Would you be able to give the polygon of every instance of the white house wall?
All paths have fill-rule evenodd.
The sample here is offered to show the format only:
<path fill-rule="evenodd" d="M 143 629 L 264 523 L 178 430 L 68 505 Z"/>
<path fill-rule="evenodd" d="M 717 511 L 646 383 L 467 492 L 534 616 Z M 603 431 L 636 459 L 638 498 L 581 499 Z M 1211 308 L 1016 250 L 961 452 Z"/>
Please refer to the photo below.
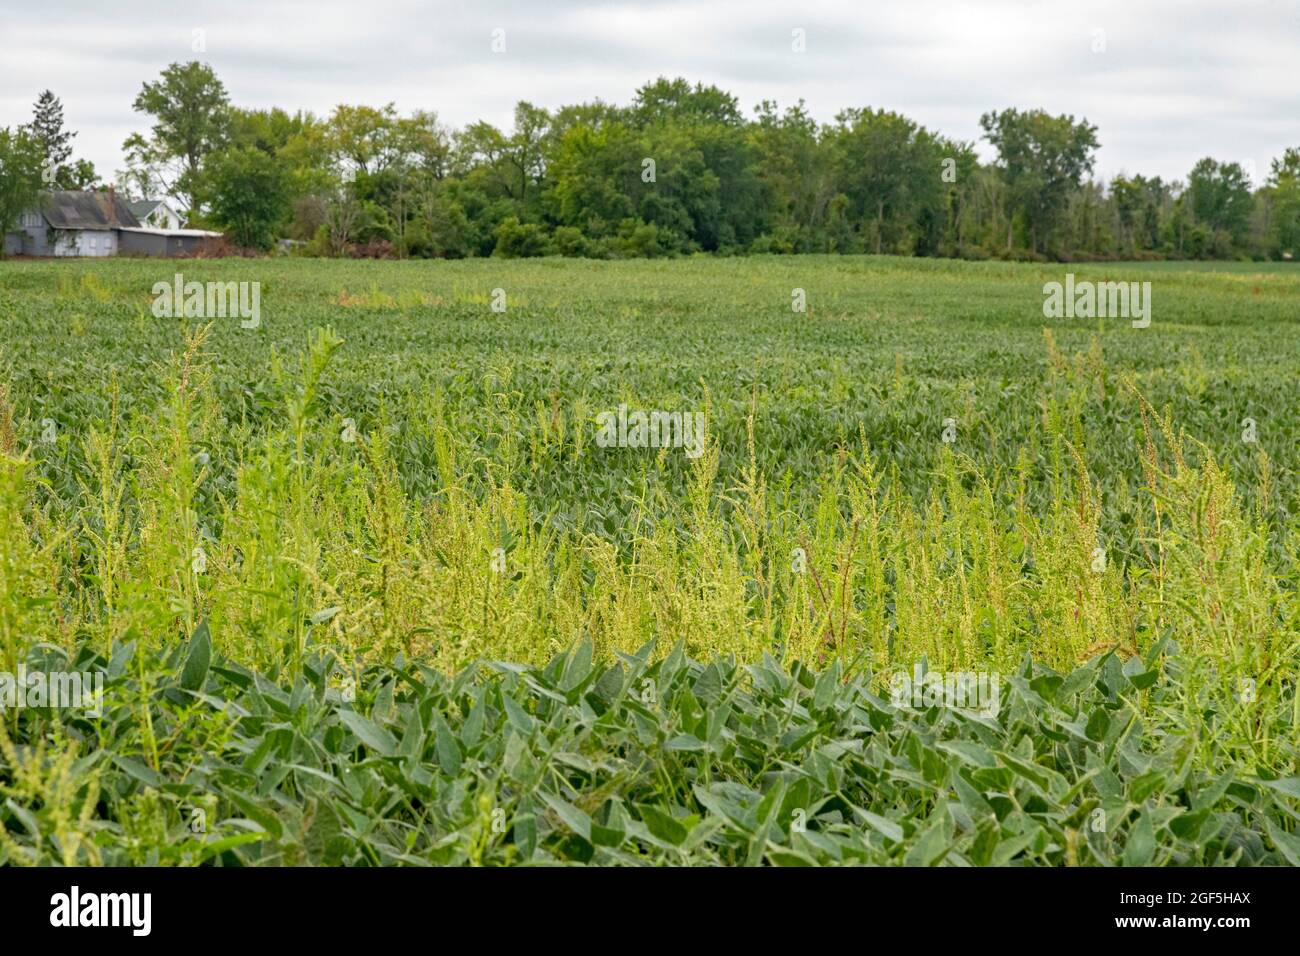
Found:
<path fill-rule="evenodd" d="M 52 254 L 57 257 L 110 257 L 117 254 L 117 232 L 113 230 L 77 230 L 73 231 L 59 231 Z"/>

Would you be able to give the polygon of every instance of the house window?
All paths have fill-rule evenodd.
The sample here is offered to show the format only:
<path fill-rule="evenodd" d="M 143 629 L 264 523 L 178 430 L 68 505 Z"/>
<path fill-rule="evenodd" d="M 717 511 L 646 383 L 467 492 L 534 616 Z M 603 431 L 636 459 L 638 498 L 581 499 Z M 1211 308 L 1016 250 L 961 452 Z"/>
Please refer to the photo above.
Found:
<path fill-rule="evenodd" d="M 88 246 L 89 250 L 93 253 L 97 250 L 98 241 L 98 237 L 91 235 L 88 240 Z"/>
<path fill-rule="evenodd" d="M 40 226 L 40 214 L 32 212 L 26 212 L 22 218 L 22 225 L 25 227 L 34 228 Z"/>

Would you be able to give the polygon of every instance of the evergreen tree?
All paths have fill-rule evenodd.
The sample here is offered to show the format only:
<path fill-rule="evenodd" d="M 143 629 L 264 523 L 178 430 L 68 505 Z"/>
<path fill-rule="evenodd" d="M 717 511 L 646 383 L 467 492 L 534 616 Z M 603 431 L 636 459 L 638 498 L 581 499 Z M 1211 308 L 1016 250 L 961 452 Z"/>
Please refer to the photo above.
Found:
<path fill-rule="evenodd" d="M 81 190 L 90 188 L 99 180 L 92 164 L 86 160 L 71 161 L 72 152 L 71 141 L 78 133 L 65 129 L 62 103 L 49 89 L 40 94 L 33 107 L 33 121 L 23 128 L 42 153 L 43 183 L 50 188 Z"/>
<path fill-rule="evenodd" d="M 49 89 L 40 94 L 34 106 L 34 118 L 27 128 L 30 135 L 42 149 L 46 164 L 50 166 L 60 167 L 66 164 L 72 155 L 71 141 L 77 133 L 64 130 L 63 104 Z"/>

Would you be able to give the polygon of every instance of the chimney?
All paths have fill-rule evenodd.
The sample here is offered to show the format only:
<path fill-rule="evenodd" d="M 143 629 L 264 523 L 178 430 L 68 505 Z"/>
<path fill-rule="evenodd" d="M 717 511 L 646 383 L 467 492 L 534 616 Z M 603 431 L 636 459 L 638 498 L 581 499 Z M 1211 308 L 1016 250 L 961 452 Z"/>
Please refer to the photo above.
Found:
<path fill-rule="evenodd" d="M 110 226 L 117 226 L 115 187 L 112 183 L 108 187 L 108 217 Z"/>

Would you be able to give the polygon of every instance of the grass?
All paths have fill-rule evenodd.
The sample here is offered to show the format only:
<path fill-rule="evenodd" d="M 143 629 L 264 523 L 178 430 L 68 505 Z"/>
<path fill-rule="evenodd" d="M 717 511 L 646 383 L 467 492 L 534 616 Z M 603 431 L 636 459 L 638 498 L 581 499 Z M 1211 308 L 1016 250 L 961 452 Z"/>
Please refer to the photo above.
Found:
<path fill-rule="evenodd" d="M 1172 263 L 1066 267 L 849 257 L 738 260 L 391 263 L 276 261 L 2 263 L 0 272 L 0 671 L 41 656 L 108 670 L 118 718 L 79 724 L 36 708 L 7 715 L 8 736 L 40 754 L 40 771 L 0 779 L 34 810 L 1 809 L 13 859 L 65 852 L 119 860 L 266 862 L 1022 862 L 1295 863 L 1300 620 L 1297 609 L 1300 273 L 1279 265 L 1183 269 Z M 935 672 L 990 671 L 1010 682 L 1002 714 L 982 722 L 932 708 L 903 716 L 863 701 L 920 660 Z M 1044 319 L 1042 286 L 1070 270 L 1080 279 L 1152 282 L 1152 322 Z M 244 329 L 237 318 L 154 319 L 151 288 L 179 270 L 187 280 L 261 282 L 261 328 Z M 595 416 L 617 407 L 706 412 L 706 452 L 599 447 Z M 481 720 L 515 722 L 519 751 L 546 768 L 532 785 L 471 768 L 468 694 L 493 698 Z M 686 684 L 712 672 L 727 690 L 699 714 L 679 686 L 643 714 L 605 667 L 667 667 L 673 647 Z M 263 750 L 270 716 L 305 730 L 301 754 L 279 734 L 246 774 L 192 781 L 179 754 L 235 763 Z M 436 810 L 400 795 L 401 755 L 453 792 Z M 193 845 L 169 836 L 200 797 L 226 825 Z M 554 758 L 575 734 L 622 769 L 611 773 Z M 555 677 L 586 646 L 599 705 Z M 321 773 L 347 789 L 355 759 L 371 769 L 377 796 L 312 790 Z M 326 799 L 336 820 L 314 851 L 282 828 L 314 825 Z M 748 754 L 746 721 L 773 733 L 776 712 L 787 714 L 774 751 Z M 414 700 L 425 700 L 411 754 L 384 754 L 387 740 L 404 741 Z M 197 644 L 209 645 L 213 672 L 177 688 Z M 148 800 L 160 830 L 128 840 L 124 827 Z M 507 830 L 482 829 L 480 798 L 509 811 Z M 354 704 L 335 704 L 341 674 L 366 675 Z M 644 771 L 668 788 L 645 812 Z M 504 677 L 485 677 L 487 660 L 511 662 Z M 791 312 L 792 289 L 805 290 L 808 312 Z M 1080 822 L 1105 805 L 1103 832 Z M 552 728 L 528 736 L 518 713 Z M 531 813 L 532 837 L 513 829 Z"/>

